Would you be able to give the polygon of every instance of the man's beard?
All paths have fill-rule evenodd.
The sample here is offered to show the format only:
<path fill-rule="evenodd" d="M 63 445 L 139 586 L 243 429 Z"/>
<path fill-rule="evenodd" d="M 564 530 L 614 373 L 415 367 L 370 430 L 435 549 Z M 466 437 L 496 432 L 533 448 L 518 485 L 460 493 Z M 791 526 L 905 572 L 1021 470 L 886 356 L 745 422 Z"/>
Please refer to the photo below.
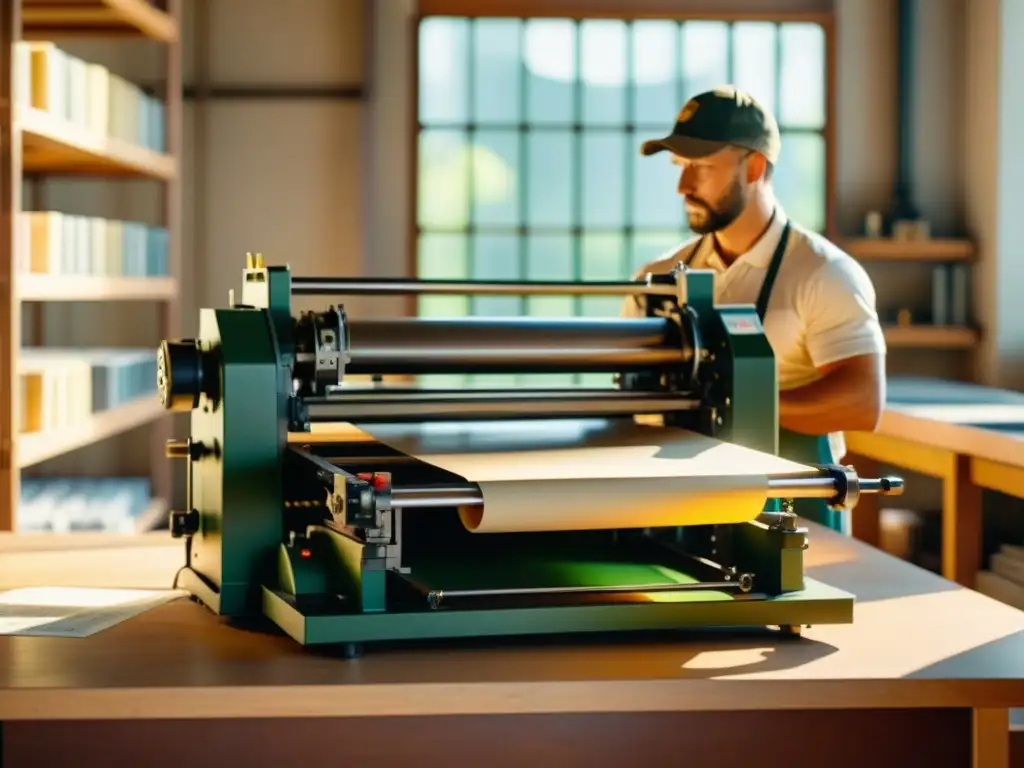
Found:
<path fill-rule="evenodd" d="M 702 209 L 697 211 L 688 211 L 688 219 L 689 229 L 696 234 L 707 234 L 719 231 L 733 223 L 743 210 L 746 204 L 745 189 L 737 178 L 714 207 L 705 201 L 693 198 L 688 198 L 689 205 Z"/>

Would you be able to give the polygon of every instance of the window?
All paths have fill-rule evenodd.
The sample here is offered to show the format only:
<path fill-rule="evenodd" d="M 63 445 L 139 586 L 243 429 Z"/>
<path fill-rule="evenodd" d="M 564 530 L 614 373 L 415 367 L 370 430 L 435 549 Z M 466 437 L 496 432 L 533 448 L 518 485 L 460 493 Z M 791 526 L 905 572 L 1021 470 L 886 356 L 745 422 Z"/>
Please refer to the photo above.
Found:
<path fill-rule="evenodd" d="M 727 81 L 748 89 L 775 111 L 783 136 L 783 151 L 773 184 L 789 215 L 806 226 L 824 231 L 826 224 L 826 57 L 824 29 L 810 22 L 748 22 L 597 19 L 593 20 L 436 17 L 422 19 L 419 31 L 419 119 L 416 268 L 421 278 L 512 280 L 620 280 L 688 237 L 683 208 L 676 194 L 677 171 L 664 156 L 641 157 L 641 141 L 667 133 L 679 109 L 689 96 Z M 423 296 L 417 309 L 423 316 L 508 315 L 615 315 L 622 300 L 616 297 Z"/>

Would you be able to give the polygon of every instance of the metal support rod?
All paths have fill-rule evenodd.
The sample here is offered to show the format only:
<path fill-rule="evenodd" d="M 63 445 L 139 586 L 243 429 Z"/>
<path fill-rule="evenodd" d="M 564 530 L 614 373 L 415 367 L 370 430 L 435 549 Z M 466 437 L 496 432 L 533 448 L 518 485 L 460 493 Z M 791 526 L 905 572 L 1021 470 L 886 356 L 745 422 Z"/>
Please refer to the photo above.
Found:
<path fill-rule="evenodd" d="M 431 608 L 439 608 L 446 599 L 499 597 L 562 596 L 586 594 L 636 594 L 710 590 L 748 592 L 752 586 L 749 577 L 745 580 L 685 583 L 582 586 L 509 588 L 499 589 L 455 590 L 429 590 L 426 595 L 427 601 Z"/>
<path fill-rule="evenodd" d="M 468 483 L 420 487 L 414 486 L 398 487 L 391 489 L 391 505 L 395 508 L 418 507 L 480 506 L 485 502 L 478 484 Z M 814 474 L 806 477 L 769 478 L 766 498 L 832 498 L 837 492 L 835 481 L 830 476 Z M 859 488 L 861 494 L 881 494 L 898 493 L 902 491 L 903 483 L 901 478 L 860 479 Z"/>
<path fill-rule="evenodd" d="M 536 390 L 532 391 L 514 391 L 424 392 L 415 394 L 376 392 L 361 394 L 350 393 L 322 398 L 308 398 L 304 401 L 309 423 L 349 421 L 374 422 L 425 420 L 460 421 L 482 419 L 544 419 L 623 416 L 680 412 L 699 408 L 699 401 L 687 396 L 655 393 L 638 393 L 614 390 L 578 393 Z"/>
<path fill-rule="evenodd" d="M 656 295 L 673 296 L 677 294 L 677 286 L 670 284 L 649 285 L 642 281 L 577 282 L 559 281 L 535 281 L 508 283 L 487 281 L 413 280 L 402 278 L 351 278 L 341 279 L 325 277 L 291 277 L 291 294 L 308 296 L 442 294 L 467 295 L 610 295 L 620 296 L 635 295 Z"/>

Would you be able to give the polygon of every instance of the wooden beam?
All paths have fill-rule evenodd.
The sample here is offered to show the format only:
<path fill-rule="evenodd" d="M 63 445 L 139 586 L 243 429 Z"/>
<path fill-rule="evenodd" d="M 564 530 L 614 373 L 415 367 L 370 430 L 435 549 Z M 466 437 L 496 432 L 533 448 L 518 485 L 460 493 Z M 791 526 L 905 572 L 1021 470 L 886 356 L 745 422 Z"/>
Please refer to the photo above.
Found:
<path fill-rule="evenodd" d="M 491 16 L 528 18 L 533 17 L 582 18 L 656 18 L 737 21 L 794 21 L 820 23 L 832 18 L 831 4 L 830 0 L 788 0 L 774 3 L 775 9 L 766 12 L 763 0 L 633 0 L 419 0 L 417 9 L 420 16 L 441 15 L 477 17 Z"/>
<path fill-rule="evenodd" d="M 366 94 L 363 85 L 225 85 L 202 88 L 198 86 L 184 86 L 182 90 L 183 99 L 190 100 L 327 100 L 332 101 L 363 100 Z"/>

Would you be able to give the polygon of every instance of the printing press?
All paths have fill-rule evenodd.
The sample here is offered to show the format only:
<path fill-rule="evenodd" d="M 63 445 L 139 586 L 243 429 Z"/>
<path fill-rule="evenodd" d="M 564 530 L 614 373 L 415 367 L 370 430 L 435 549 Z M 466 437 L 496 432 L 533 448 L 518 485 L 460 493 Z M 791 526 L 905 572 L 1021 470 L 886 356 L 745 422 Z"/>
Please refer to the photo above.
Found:
<path fill-rule="evenodd" d="M 546 425 L 653 422 L 653 430 L 681 430 L 775 457 L 778 452 L 778 387 L 775 360 L 753 306 L 715 306 L 712 273 L 684 268 L 634 281 L 586 283 L 304 278 L 249 256 L 239 303 L 201 310 L 197 339 L 162 342 L 158 355 L 158 392 L 165 409 L 190 413 L 190 437 L 168 444 L 167 456 L 187 462 L 187 505 L 171 514 L 171 533 L 185 540 L 185 562 L 175 583 L 216 614 L 234 618 L 265 616 L 302 645 L 340 644 L 350 655 L 375 642 L 725 627 L 771 627 L 792 635 L 808 624 L 853 622 L 853 596 L 804 576 L 803 554 L 810 537 L 791 507 L 794 498 L 820 498 L 837 508 L 853 508 L 861 494 L 900 494 L 901 478 L 860 479 L 849 466 L 816 466 L 768 477 L 755 515 L 688 524 L 683 496 L 665 524 L 561 529 L 556 518 L 544 530 L 480 533 L 465 522 L 474 511 L 487 513 L 484 485 L 372 436 L 377 426 L 466 425 L 501 435 L 502 425 Z M 352 318 L 338 302 L 316 311 L 293 312 L 293 296 L 472 295 L 643 296 L 647 316 L 636 318 Z M 608 387 L 431 389 L 385 379 L 440 374 L 577 374 L 608 373 Z M 550 482 L 536 481 L 536 497 L 523 496 L 523 508 L 556 501 L 571 511 L 575 499 L 556 497 Z M 616 480 L 627 521 L 634 488 L 638 515 L 643 505 L 644 480 Z M 602 481 L 616 477 L 616 466 L 590 467 Z"/>

